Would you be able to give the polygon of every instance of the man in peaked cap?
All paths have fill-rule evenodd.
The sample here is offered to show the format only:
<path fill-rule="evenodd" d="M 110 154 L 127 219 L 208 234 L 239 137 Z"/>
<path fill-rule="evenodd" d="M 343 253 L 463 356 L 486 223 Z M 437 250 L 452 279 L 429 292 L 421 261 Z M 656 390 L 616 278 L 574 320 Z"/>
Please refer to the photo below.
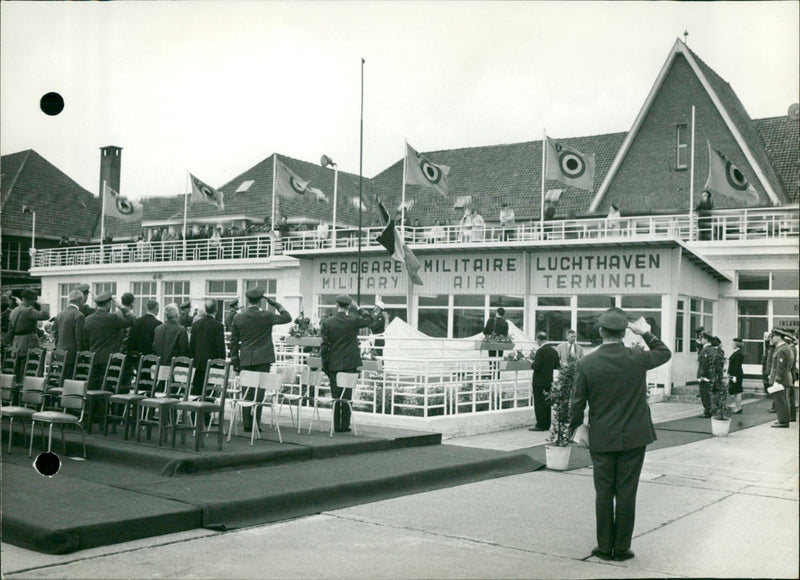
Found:
<path fill-rule="evenodd" d="M 190 329 L 193 323 L 193 318 L 191 314 L 191 301 L 188 300 L 180 304 L 180 314 L 179 323 L 183 326 L 188 330 Z"/>
<path fill-rule="evenodd" d="M 96 311 L 86 318 L 84 325 L 84 346 L 89 350 L 95 353 L 90 386 L 90 390 L 95 390 L 101 387 L 106 365 L 111 354 L 118 352 L 120 331 L 133 325 L 135 318 L 129 309 L 117 303 L 121 315 L 109 311 L 113 298 L 111 292 L 105 292 L 95 296 Z"/>
<path fill-rule="evenodd" d="M 793 371 L 795 354 L 786 340 L 791 339 L 791 334 L 781 329 L 773 329 L 770 335 L 770 341 L 774 347 L 769 378 L 769 382 L 777 415 L 777 421 L 770 426 L 778 428 L 788 428 L 791 421 L 797 419 L 792 407 L 793 397 L 789 394 L 793 389 Z"/>
<path fill-rule="evenodd" d="M 321 334 L 322 340 L 321 347 L 322 369 L 328 375 L 332 397 L 352 400 L 352 389 L 341 388 L 337 384 L 337 373 L 341 372 L 350 373 L 357 373 L 362 363 L 358 339 L 358 329 L 371 326 L 374 322 L 373 316 L 367 312 L 362 310 L 352 315 L 349 311 L 354 301 L 347 295 L 340 295 L 336 297 L 337 313 L 324 320 L 321 324 Z M 334 405 L 334 430 L 338 432 L 350 432 L 350 408 L 337 402 Z"/>
<path fill-rule="evenodd" d="M 647 401 L 646 372 L 665 363 L 672 357 L 669 348 L 652 333 L 629 323 L 626 313 L 617 307 L 601 313 L 599 320 L 599 332 L 603 342 L 596 350 L 576 362 L 576 375 L 571 402 L 571 430 L 583 424 L 585 406 L 589 404 L 589 447 L 593 465 L 593 474 L 596 493 L 596 531 L 598 545 L 592 551 L 593 555 L 605 560 L 626 560 L 635 556 L 630 549 L 635 520 L 636 497 L 646 446 L 655 440 L 656 436 Z M 643 338 L 649 350 L 627 348 L 621 342 L 628 328 Z"/>
<path fill-rule="evenodd" d="M 699 418 L 711 418 L 711 383 L 712 363 L 714 343 L 714 337 L 710 334 L 706 332 L 701 332 L 698 339 L 698 343 L 700 350 L 698 357 L 698 363 L 697 376 L 699 387 L 699 392 L 703 408 L 703 412 Z"/>
<path fill-rule="evenodd" d="M 37 301 L 37 293 L 27 288 L 21 292 L 22 301 L 17 307 L 13 309 L 9 317 L 9 334 L 12 341 L 12 345 L 18 349 L 18 360 L 24 361 L 30 349 L 40 347 L 37 330 L 39 321 L 50 319 L 49 313 L 42 311 Z M 24 362 L 17 368 L 17 376 L 20 380 L 24 369 Z"/>
<path fill-rule="evenodd" d="M 734 349 L 728 360 L 729 392 L 734 398 L 733 413 L 738 414 L 742 413 L 742 407 L 743 377 L 744 377 L 743 370 L 744 355 L 743 350 L 743 340 L 738 337 L 732 339 Z"/>
<path fill-rule="evenodd" d="M 80 284 L 75 287 L 75 289 L 81 291 L 83 295 L 83 303 L 80 308 L 80 312 L 84 314 L 84 317 L 88 317 L 95 312 L 95 309 L 91 307 L 88 303 L 90 287 L 88 284 Z"/>
<path fill-rule="evenodd" d="M 258 287 L 246 291 L 247 307 L 235 315 L 231 324 L 230 353 L 231 363 L 235 371 L 246 370 L 261 372 L 270 372 L 271 364 L 276 361 L 271 329 L 275 325 L 290 323 L 294 317 L 280 304 L 266 296 L 263 288 Z M 245 432 L 252 429 L 251 411 L 250 407 L 243 407 L 243 424 Z M 262 297 L 277 310 L 278 314 L 260 309 L 260 304 Z M 255 395 L 259 401 L 263 395 L 263 389 L 258 389 Z M 255 420 L 260 422 L 261 407 L 258 407 Z"/>
<path fill-rule="evenodd" d="M 372 313 L 374 320 L 370 326 L 370 330 L 373 335 L 382 335 L 385 331 L 386 323 L 384 313 L 385 307 L 382 301 L 376 301 Z M 374 349 L 376 356 L 381 357 L 383 356 L 383 349 L 385 345 L 385 341 L 384 338 L 374 338 Z"/>

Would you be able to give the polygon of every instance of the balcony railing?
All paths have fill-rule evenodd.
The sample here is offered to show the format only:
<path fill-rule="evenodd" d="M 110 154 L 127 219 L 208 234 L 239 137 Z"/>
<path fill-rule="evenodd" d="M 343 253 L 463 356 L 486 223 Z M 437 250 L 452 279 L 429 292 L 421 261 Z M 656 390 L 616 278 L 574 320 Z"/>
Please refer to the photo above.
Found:
<path fill-rule="evenodd" d="M 800 236 L 798 206 L 776 209 L 723 210 L 714 212 L 706 219 L 694 217 L 693 223 L 689 215 L 631 216 L 622 218 L 615 222 L 602 218 L 538 221 L 503 227 L 498 225 L 464 228 L 457 225 L 403 228 L 404 238 L 411 246 L 470 247 L 524 246 L 533 242 L 547 243 L 568 240 L 597 240 L 614 239 L 634 241 L 661 239 L 706 240 L 710 243 L 719 242 L 766 240 Z M 330 233 L 320 237 L 315 231 L 294 232 L 281 240 L 268 234 L 216 239 L 118 243 L 99 245 L 45 249 L 35 253 L 33 268 L 64 267 L 107 264 L 264 259 L 277 255 L 319 250 L 354 249 L 358 246 L 358 231 L 355 227 L 337 230 L 335 240 Z M 376 239 L 383 227 L 362 228 L 361 245 L 364 249 L 380 248 Z"/>

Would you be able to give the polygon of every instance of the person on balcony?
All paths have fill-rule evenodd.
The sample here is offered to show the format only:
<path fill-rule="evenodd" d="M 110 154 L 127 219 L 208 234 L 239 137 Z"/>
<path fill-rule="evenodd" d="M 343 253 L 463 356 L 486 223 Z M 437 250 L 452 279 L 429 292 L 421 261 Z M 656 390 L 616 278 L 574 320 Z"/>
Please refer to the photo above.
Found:
<path fill-rule="evenodd" d="M 464 242 L 470 242 L 473 238 L 473 234 L 474 216 L 471 208 L 465 206 L 464 210 L 464 214 L 461 219 L 459 225 L 459 241 Z"/>
<path fill-rule="evenodd" d="M 701 199 L 695 209 L 698 216 L 698 228 L 699 240 L 704 241 L 708 241 L 712 239 L 711 223 L 712 219 L 710 213 L 713 208 L 713 200 L 711 192 L 707 190 L 704 190 L 701 195 Z"/>
<path fill-rule="evenodd" d="M 515 225 L 515 213 L 513 209 L 507 206 L 509 205 L 505 202 L 501 204 L 501 209 L 499 215 L 499 222 L 502 229 L 503 227 L 502 237 L 503 241 L 507 241 L 512 238 Z"/>
<path fill-rule="evenodd" d="M 615 232 L 619 229 L 621 214 L 618 206 L 613 203 L 610 207 L 609 212 L 606 219 L 606 228 L 609 233 Z"/>

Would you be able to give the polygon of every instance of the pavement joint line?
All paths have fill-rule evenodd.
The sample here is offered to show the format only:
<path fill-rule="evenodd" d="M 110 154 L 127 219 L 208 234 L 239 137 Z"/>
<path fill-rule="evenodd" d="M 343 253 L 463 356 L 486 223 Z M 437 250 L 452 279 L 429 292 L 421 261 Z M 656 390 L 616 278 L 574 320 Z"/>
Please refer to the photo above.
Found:
<path fill-rule="evenodd" d="M 633 536 L 633 538 L 640 538 L 662 529 L 674 523 L 693 515 L 700 513 L 709 507 L 719 503 L 737 494 L 734 492 L 730 492 L 725 495 L 717 499 L 694 510 L 690 511 L 670 520 L 663 522 L 658 526 Z"/>

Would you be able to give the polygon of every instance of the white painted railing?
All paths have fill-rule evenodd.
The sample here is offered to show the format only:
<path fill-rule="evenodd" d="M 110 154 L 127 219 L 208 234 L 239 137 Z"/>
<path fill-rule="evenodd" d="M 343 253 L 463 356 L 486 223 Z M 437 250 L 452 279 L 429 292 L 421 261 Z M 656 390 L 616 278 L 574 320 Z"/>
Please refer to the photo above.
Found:
<path fill-rule="evenodd" d="M 427 245 L 459 247 L 464 246 L 507 247 L 535 242 L 544 244 L 566 240 L 596 240 L 611 239 L 646 240 L 665 238 L 678 238 L 685 241 L 701 239 L 716 242 L 762 240 L 800 236 L 800 223 L 797 206 L 782 208 L 723 210 L 711 212 L 707 220 L 694 216 L 694 223 L 687 214 L 673 215 L 624 217 L 615 222 L 602 218 L 545 221 L 534 221 L 510 227 L 495 225 L 464 229 L 458 226 L 404 227 L 404 238 L 413 248 Z M 335 243 L 330 234 L 323 238 L 313 231 L 295 232 L 283 239 L 275 239 L 270 234 L 201 240 L 116 243 L 101 245 L 52 248 L 37 251 L 33 258 L 33 268 L 69 267 L 105 264 L 265 259 L 277 255 L 340 249 L 356 249 L 360 241 L 357 228 L 345 228 L 337 231 Z M 361 247 L 365 249 L 381 248 L 376 239 L 383 228 L 362 228 Z"/>

